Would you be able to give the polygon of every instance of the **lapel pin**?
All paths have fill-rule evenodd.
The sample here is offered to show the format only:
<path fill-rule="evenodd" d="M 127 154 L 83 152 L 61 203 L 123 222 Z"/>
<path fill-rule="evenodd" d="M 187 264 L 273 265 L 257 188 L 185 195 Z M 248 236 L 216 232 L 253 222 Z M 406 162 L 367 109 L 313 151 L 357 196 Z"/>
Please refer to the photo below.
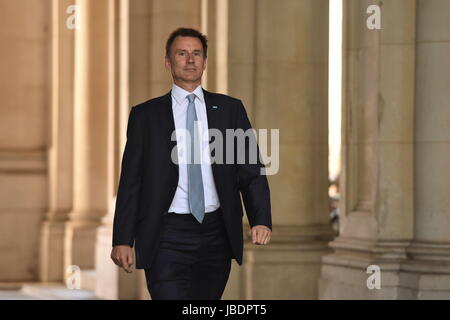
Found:
<path fill-rule="evenodd" d="M 212 106 L 213 109 L 218 109 L 218 106 L 214 105 L 216 106 Z"/>

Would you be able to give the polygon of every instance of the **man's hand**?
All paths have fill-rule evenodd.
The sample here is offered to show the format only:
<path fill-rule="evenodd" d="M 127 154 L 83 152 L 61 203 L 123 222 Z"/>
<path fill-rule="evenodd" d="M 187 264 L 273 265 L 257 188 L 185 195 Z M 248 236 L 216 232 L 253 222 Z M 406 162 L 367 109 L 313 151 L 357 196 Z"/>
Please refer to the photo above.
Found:
<path fill-rule="evenodd" d="M 265 245 L 269 243 L 271 236 L 271 230 L 267 226 L 261 225 L 255 225 L 255 226 L 251 228 L 252 243 L 255 244 L 260 244 Z"/>
<path fill-rule="evenodd" d="M 113 247 L 111 254 L 111 258 L 114 262 L 114 263 L 120 267 L 124 268 L 125 272 L 131 273 L 131 266 L 133 263 L 132 249 L 131 246 L 127 245 L 118 245 Z"/>

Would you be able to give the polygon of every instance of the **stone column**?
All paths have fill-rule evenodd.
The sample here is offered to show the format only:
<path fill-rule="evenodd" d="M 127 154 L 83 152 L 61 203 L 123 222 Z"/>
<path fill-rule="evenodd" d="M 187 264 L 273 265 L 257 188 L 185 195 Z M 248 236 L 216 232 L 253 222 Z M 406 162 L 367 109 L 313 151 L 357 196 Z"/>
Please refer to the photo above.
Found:
<path fill-rule="evenodd" d="M 257 128 L 280 129 L 280 168 L 276 175 L 269 176 L 274 224 L 274 234 L 271 248 L 251 245 L 249 237 L 246 245 L 247 251 L 246 257 L 249 264 L 246 268 L 246 276 L 249 280 L 245 291 L 248 298 L 253 299 L 267 298 L 278 299 L 316 299 L 318 295 L 317 282 L 320 274 L 321 258 L 328 250 L 326 245 L 333 235 L 329 221 L 328 202 L 328 14 L 328 1 L 324 0 L 283 1 L 281 5 L 273 1 L 256 1 L 256 13 L 255 62 L 253 114 L 254 123 Z M 265 292 L 270 292 L 269 298 Z"/>
<path fill-rule="evenodd" d="M 209 91 L 214 92 L 224 93 L 228 92 L 228 72 L 229 66 L 228 62 L 229 54 L 228 50 L 229 44 L 229 25 L 229 0 L 201 0 L 202 13 L 201 26 L 201 32 L 208 36 L 208 50 L 207 67 L 202 78 L 202 86 Z M 243 2 L 240 4 L 245 6 L 253 1 Z"/>
<path fill-rule="evenodd" d="M 166 41 L 171 32 L 180 27 L 191 27 L 196 29 L 200 29 L 201 19 L 201 0 L 177 1 L 179 0 L 153 0 L 149 5 L 149 30 L 143 30 L 142 32 L 148 33 L 147 43 L 149 46 L 149 68 L 147 72 L 150 89 L 149 95 L 144 101 L 154 97 L 162 95 L 166 93 L 171 89 L 172 79 L 170 72 L 166 70 L 164 65 L 165 47 Z"/>
<path fill-rule="evenodd" d="M 340 236 L 329 244 L 335 252 L 324 257 L 320 285 L 320 299 L 408 299 L 413 297 L 414 291 L 411 287 L 409 275 L 402 272 L 403 265 L 407 260 L 408 254 L 407 250 L 414 234 L 414 121 L 416 0 L 391 1 L 345 0 L 343 14 L 344 27 L 343 40 L 343 106 L 342 121 L 343 133 L 342 155 Z M 368 29 L 366 22 L 370 14 L 366 13 L 367 7 L 374 4 L 381 7 L 381 29 Z M 379 268 L 380 281 L 381 289 L 369 289 L 367 267 Z M 369 283 L 377 285 L 376 280 Z"/>
<path fill-rule="evenodd" d="M 114 0 L 100 0 L 96 1 L 78 0 L 76 2 L 80 9 L 80 28 L 75 30 L 75 64 L 74 137 L 73 166 L 74 181 L 73 188 L 73 208 L 69 215 L 70 220 L 66 223 L 65 250 L 65 266 L 76 265 L 83 271 L 95 269 L 96 230 L 109 208 L 112 181 L 111 170 L 111 141 L 112 137 L 111 124 L 114 118 L 114 69 L 110 67 L 114 61 L 114 50 L 111 50 L 111 37 L 112 27 L 111 14 L 114 4 Z"/>
<path fill-rule="evenodd" d="M 93 287 L 97 296 L 107 299 L 140 299 L 140 288 L 141 272 L 135 269 L 131 275 L 114 264 L 110 257 L 112 246 L 112 230 L 116 198 L 117 186 L 119 181 L 120 165 L 126 140 L 126 129 L 129 112 L 129 28 L 130 18 L 129 14 L 130 0 L 113 0 L 109 9 L 108 51 L 111 55 L 108 66 L 111 73 L 110 83 L 109 81 L 112 104 L 113 116 L 108 123 L 108 153 L 109 157 L 108 168 L 108 183 L 107 188 L 108 198 L 107 213 L 102 220 L 102 224 L 97 230 L 97 235 L 95 263 L 95 281 Z"/>
<path fill-rule="evenodd" d="M 39 253 L 39 279 L 44 282 L 55 281 L 62 281 L 64 276 L 63 264 L 64 254 L 64 237 L 65 223 L 72 205 L 73 159 L 73 91 L 74 63 L 74 29 L 68 28 L 66 22 L 71 19 L 66 9 L 74 4 L 74 0 L 52 0 L 51 5 L 51 22 L 52 51 L 51 70 L 52 74 L 51 81 L 51 127 L 48 156 L 49 196 L 49 209 L 41 227 L 41 235 Z"/>
<path fill-rule="evenodd" d="M 216 80 L 213 84 L 216 89 L 225 88 L 227 94 L 237 97 L 243 101 L 250 119 L 255 129 L 280 129 L 280 166 L 277 174 L 268 176 L 271 192 L 273 219 L 273 237 L 270 246 L 256 246 L 251 244 L 248 221 L 244 218 L 245 232 L 244 264 L 240 268 L 235 263 L 223 298 L 232 299 L 313 299 L 318 297 L 318 282 L 322 255 L 328 252 L 327 243 L 332 237 L 327 206 L 328 172 L 327 118 L 328 42 L 328 1 L 306 0 L 301 1 L 289 0 L 278 2 L 268 0 L 246 1 L 229 0 L 216 2 L 216 6 L 227 8 L 228 24 L 216 23 L 215 33 L 209 36 L 218 38 L 217 33 L 228 36 L 226 86 L 219 86 L 220 57 L 216 55 L 215 69 L 209 65 L 208 86 L 211 77 Z M 224 12 L 209 12 L 208 21 L 218 21 L 218 16 Z"/>
<path fill-rule="evenodd" d="M 417 5 L 416 77 L 415 87 L 416 91 L 415 138 L 414 167 L 415 171 L 414 206 L 415 211 L 414 240 L 408 251 L 411 259 L 404 268 L 409 274 L 410 286 L 415 289 L 414 296 L 419 299 L 450 299 L 450 173 L 449 169 L 450 149 L 450 104 L 450 2 L 443 0 L 418 0 Z"/>
<path fill-rule="evenodd" d="M 165 47 L 166 41 L 171 32 L 180 27 L 189 27 L 201 29 L 201 20 L 202 5 L 201 0 L 177 1 L 179 0 L 134 0 L 130 1 L 129 46 L 130 44 L 129 54 L 130 84 L 130 105 L 134 105 L 164 94 L 168 92 L 171 88 L 172 80 L 170 72 L 166 70 L 164 65 Z"/>

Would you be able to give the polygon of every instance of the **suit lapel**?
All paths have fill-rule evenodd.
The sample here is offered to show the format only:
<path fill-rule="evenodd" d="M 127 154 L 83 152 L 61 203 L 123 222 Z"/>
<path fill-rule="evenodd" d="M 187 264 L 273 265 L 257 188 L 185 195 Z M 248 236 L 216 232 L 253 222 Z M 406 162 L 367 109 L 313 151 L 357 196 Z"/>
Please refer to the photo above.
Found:
<path fill-rule="evenodd" d="M 176 140 L 171 140 L 172 133 L 175 131 L 175 125 L 172 107 L 172 103 L 171 90 L 168 93 L 160 98 L 159 113 L 162 133 L 167 144 L 169 155 L 171 155 L 172 150 L 177 150 L 173 148 L 175 148 L 177 144 Z M 178 165 L 172 161 L 170 161 L 173 169 L 178 176 Z M 176 157 L 177 155 L 176 151 L 175 153 Z"/>
<path fill-rule="evenodd" d="M 203 89 L 204 96 L 206 109 L 208 124 L 208 129 L 220 129 L 222 128 L 221 121 L 222 118 L 220 113 L 224 111 L 214 104 L 216 103 L 216 102 L 213 95 L 209 92 Z M 213 108 L 213 106 L 215 107 L 217 108 Z M 210 140 L 211 142 L 211 138 L 210 136 Z"/>
<path fill-rule="evenodd" d="M 224 127 L 223 122 L 224 115 L 223 114 L 224 110 L 218 105 L 214 95 L 207 91 L 203 89 L 204 96 L 207 116 L 208 122 L 208 129 L 216 129 L 220 130 L 225 139 L 225 131 Z M 227 205 L 223 203 L 224 199 L 221 197 L 222 193 L 220 181 L 220 171 L 218 166 L 216 162 L 211 163 L 211 167 L 216 187 L 221 204 L 224 204 L 223 206 Z M 209 143 L 211 144 L 212 141 L 210 131 L 209 134 Z"/>

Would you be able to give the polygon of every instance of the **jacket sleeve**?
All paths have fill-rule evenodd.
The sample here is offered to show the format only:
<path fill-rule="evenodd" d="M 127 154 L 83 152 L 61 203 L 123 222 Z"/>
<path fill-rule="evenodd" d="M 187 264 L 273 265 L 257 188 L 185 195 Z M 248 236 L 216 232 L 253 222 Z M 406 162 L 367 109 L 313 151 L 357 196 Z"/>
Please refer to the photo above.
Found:
<path fill-rule="evenodd" d="M 129 245 L 133 247 L 134 243 L 136 219 L 138 214 L 139 200 L 143 169 L 143 128 L 141 123 L 142 119 L 139 119 L 136 114 L 136 107 L 133 107 L 130 111 L 127 128 L 127 139 L 122 159 L 121 167 L 121 171 L 114 215 L 112 245 Z"/>
<path fill-rule="evenodd" d="M 250 226 L 260 225 L 264 225 L 268 227 L 272 230 L 270 192 L 266 175 L 264 173 L 265 167 L 261 160 L 259 149 L 253 131 L 243 145 L 237 141 L 236 146 L 236 157 L 239 158 L 239 154 L 245 155 L 245 159 L 244 163 L 240 163 L 235 159 L 237 167 L 239 189 L 241 193 Z M 245 109 L 241 101 L 239 99 L 236 115 L 236 129 L 242 129 L 244 132 L 252 128 Z M 251 161 L 252 157 L 249 152 L 257 153 L 252 156 L 255 161 Z M 250 147 L 253 142 L 254 149 Z"/>

